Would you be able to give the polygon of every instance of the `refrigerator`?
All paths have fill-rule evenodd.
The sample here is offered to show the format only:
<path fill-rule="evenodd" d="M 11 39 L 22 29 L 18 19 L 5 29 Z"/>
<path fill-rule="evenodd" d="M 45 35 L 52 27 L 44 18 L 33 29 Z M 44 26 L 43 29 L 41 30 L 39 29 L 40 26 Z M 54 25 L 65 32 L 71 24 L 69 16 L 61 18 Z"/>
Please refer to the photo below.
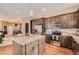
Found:
<path fill-rule="evenodd" d="M 34 33 L 39 34 L 43 34 L 43 25 L 35 25 L 35 30 L 36 32 Z"/>

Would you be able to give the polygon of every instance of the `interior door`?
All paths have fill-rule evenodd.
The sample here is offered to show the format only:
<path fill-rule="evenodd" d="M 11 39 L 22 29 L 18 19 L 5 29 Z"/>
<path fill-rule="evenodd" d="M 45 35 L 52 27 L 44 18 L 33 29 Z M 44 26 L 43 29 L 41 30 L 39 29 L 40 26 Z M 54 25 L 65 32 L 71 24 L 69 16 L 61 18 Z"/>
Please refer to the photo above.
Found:
<path fill-rule="evenodd" d="M 27 22 L 25 25 L 25 33 L 29 33 L 29 24 Z"/>
<path fill-rule="evenodd" d="M 7 33 L 7 26 L 4 26 L 4 31 L 6 35 Z"/>

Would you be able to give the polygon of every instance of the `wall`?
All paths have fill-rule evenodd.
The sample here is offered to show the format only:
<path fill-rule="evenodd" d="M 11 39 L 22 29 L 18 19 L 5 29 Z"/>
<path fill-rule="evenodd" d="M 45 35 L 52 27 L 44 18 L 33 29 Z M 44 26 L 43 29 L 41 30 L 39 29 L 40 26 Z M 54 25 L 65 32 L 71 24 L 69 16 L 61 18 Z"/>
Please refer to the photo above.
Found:
<path fill-rule="evenodd" d="M 22 25 L 21 29 L 22 28 L 21 30 L 24 36 L 25 36 L 26 32 L 25 34 L 25 23 L 28 23 L 29 25 L 29 35 L 31 33 L 30 30 L 31 32 L 30 25 L 31 27 L 30 22 L 30 18 L 28 17 L 24 17 L 26 18 L 21 19 Z"/>
<path fill-rule="evenodd" d="M 17 28 L 19 29 L 17 30 L 21 30 L 20 26 L 21 28 L 21 23 L 8 22 L 4 21 L 0 21 L 0 31 L 4 31 L 4 26 L 7 26 L 7 33 L 8 31 L 7 35 L 11 35 L 9 36 L 13 35 L 13 31 L 15 30 L 15 24 L 18 24 Z"/>
<path fill-rule="evenodd" d="M 0 22 L 0 32 L 2 29 L 2 22 Z"/>

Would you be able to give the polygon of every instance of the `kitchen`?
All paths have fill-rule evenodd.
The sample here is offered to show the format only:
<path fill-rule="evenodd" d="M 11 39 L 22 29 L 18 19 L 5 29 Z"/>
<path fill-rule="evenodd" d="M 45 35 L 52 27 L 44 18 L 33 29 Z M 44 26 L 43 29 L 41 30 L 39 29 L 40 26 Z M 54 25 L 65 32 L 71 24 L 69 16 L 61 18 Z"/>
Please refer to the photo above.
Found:
<path fill-rule="evenodd" d="M 78 44 L 79 40 L 78 42 L 79 36 L 78 38 L 79 34 L 79 28 L 78 30 L 79 26 L 79 20 L 78 22 L 79 18 L 78 16 L 79 14 L 78 6 L 74 6 L 76 7 L 69 8 L 58 12 L 55 13 L 57 14 L 54 14 L 54 16 L 44 18 L 36 19 L 32 20 L 31 23 L 32 24 L 31 29 L 32 29 L 31 32 L 34 33 L 36 33 L 34 32 L 39 29 L 34 29 L 36 28 L 34 27 L 36 26 L 42 25 L 42 34 L 45 35 L 46 35 L 46 42 L 50 44 L 53 44 L 54 45 L 63 47 L 68 48 L 73 50 L 77 50 L 75 51 L 78 52 L 77 54 L 79 54 L 79 51 L 78 53 L 79 49 L 79 42 Z"/>
<path fill-rule="evenodd" d="M 79 5 L 75 5 L 77 6 L 74 6 L 67 8 L 63 10 L 60 10 L 54 13 L 52 13 L 53 15 L 46 17 L 39 17 L 32 19 L 33 13 L 33 12 L 34 11 L 30 10 L 30 15 L 29 17 L 25 17 L 21 19 L 17 20 L 19 19 L 7 20 L 8 21 L 4 20 L 5 21 L 1 20 L 0 23 L 0 30 L 5 32 L 6 33 L 4 38 L 1 38 L 0 50 L 0 54 L 3 55 L 10 53 L 10 55 L 69 55 L 67 54 L 72 55 L 78 55 L 79 53 L 79 39 L 78 41 L 79 37 L 79 16 L 78 18 L 79 12 Z M 16 15 L 20 15 L 20 13 L 21 12 L 17 11 Z M 45 10 L 47 9 L 43 8 L 43 12 L 47 11 Z M 9 48 L 6 46 L 10 45 Z M 33 8 L 33 6 L 29 6 L 32 8 Z M 7 41 L 6 43 L 4 42 Z M 47 5 L 49 5 L 48 3 Z"/>

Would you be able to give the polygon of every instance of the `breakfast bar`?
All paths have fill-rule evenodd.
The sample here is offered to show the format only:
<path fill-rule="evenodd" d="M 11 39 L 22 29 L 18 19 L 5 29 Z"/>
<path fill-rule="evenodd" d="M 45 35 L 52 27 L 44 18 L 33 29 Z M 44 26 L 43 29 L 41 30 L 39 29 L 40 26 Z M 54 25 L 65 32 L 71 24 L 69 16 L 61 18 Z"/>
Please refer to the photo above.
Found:
<path fill-rule="evenodd" d="M 36 34 L 27 36 L 19 37 L 15 37 L 14 41 L 13 39 L 13 45 L 12 43 L 13 49 L 13 54 L 16 55 L 42 55 L 44 51 L 45 43 L 45 36 L 43 35 L 34 35 Z"/>

